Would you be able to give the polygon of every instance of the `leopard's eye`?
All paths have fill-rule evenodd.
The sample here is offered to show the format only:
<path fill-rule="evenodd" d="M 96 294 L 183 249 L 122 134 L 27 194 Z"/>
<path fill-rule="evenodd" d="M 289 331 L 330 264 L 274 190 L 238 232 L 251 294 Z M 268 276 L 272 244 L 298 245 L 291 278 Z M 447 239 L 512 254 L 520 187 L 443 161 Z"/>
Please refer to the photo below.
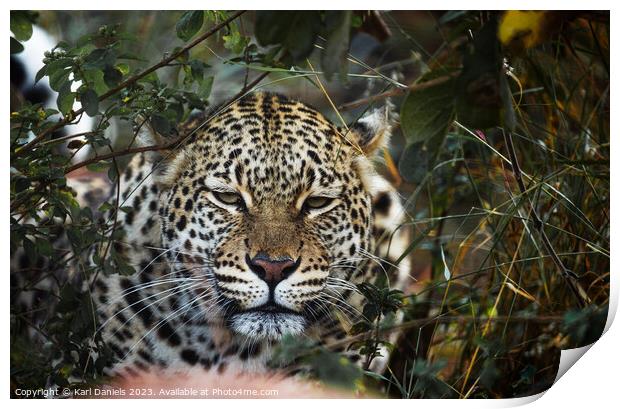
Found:
<path fill-rule="evenodd" d="M 304 203 L 304 207 L 308 209 L 320 209 L 324 208 L 330 204 L 334 199 L 329 197 L 319 196 L 310 196 L 312 197 L 308 197 Z"/>
<path fill-rule="evenodd" d="M 212 191 L 214 197 L 219 201 L 224 204 L 229 205 L 233 205 L 244 206 L 243 200 L 239 194 L 231 192 L 224 192 Z"/>

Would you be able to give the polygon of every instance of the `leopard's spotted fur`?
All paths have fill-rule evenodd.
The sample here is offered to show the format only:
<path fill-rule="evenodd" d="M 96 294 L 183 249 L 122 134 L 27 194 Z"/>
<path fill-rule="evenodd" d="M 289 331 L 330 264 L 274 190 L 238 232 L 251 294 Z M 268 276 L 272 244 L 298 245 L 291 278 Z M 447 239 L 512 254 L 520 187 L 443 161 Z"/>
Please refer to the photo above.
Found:
<path fill-rule="evenodd" d="M 327 343 L 345 335 L 341 317 L 361 309 L 362 298 L 352 290 L 352 284 L 372 280 L 386 268 L 373 257 L 397 259 L 407 246 L 406 229 L 398 229 L 405 215 L 395 190 L 373 170 L 371 159 L 389 135 L 389 125 L 379 110 L 361 120 L 349 130 L 338 128 L 311 107 L 275 94 L 255 93 L 241 99 L 209 121 L 195 120 L 180 128 L 179 135 L 189 135 L 181 147 L 157 156 L 147 152 L 134 157 L 121 178 L 121 201 L 132 206 L 132 211 L 121 215 L 118 228 L 124 231 L 125 242 L 116 246 L 136 268 L 134 276 L 100 276 L 93 285 L 104 340 L 118 358 L 109 373 L 122 376 L 152 370 L 185 371 L 192 367 L 219 370 L 227 368 L 262 372 L 274 346 L 286 334 L 306 334 Z M 263 270 L 251 265 L 259 253 L 273 260 L 291 260 L 286 276 L 269 281 Z M 390 279 L 394 288 L 404 288 L 409 271 L 406 258 Z M 144 126 L 141 137 L 149 143 L 158 142 L 160 138 Z M 375 359 L 374 369 L 381 370 L 387 360 Z M 316 201 L 324 207 L 311 207 L 307 201 L 312 197 Z M 384 239 L 381 245 L 376 245 L 377 236 Z"/>

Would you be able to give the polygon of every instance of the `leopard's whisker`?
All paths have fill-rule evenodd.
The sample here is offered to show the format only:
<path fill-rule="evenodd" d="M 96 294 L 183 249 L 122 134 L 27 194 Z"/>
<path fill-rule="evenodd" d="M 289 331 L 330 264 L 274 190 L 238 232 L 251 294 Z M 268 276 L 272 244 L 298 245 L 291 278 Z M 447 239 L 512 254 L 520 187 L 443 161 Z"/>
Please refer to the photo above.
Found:
<path fill-rule="evenodd" d="M 126 353 L 123 359 L 126 359 L 136 346 L 140 344 L 146 337 L 154 331 L 159 329 L 162 326 L 169 322 L 172 317 L 176 317 L 184 313 L 188 310 L 191 309 L 196 302 L 200 297 L 198 297 L 185 306 L 182 307 L 177 310 L 175 310 L 170 314 L 169 314 L 163 319 L 155 326 L 148 331 L 134 343 L 132 345 Z M 203 294 L 211 289 L 204 289 Z"/>
<path fill-rule="evenodd" d="M 206 289 L 197 297 L 195 297 L 191 304 L 197 304 L 204 299 L 214 294 L 218 295 L 213 299 L 209 301 L 211 301 L 210 305 L 206 306 L 203 305 L 202 309 L 198 308 L 196 312 L 187 320 L 181 322 L 178 326 L 174 328 L 173 333 L 177 332 L 190 322 L 191 322 L 199 315 L 208 316 L 217 306 L 218 301 L 223 298 L 223 294 L 217 294 L 214 288 L 212 287 Z M 191 308 L 183 312 L 183 314 L 187 314 L 191 309 Z"/>
<path fill-rule="evenodd" d="M 352 306 L 343 299 L 330 294 L 325 293 L 327 292 L 322 292 L 319 297 L 327 297 L 330 299 L 334 300 L 337 305 L 347 309 L 348 313 L 352 314 L 353 315 L 359 315 L 360 313 L 356 308 Z"/>
<path fill-rule="evenodd" d="M 130 287 L 121 292 L 115 297 L 110 300 L 109 303 L 112 303 L 125 296 L 137 291 L 154 286 L 158 285 L 162 285 L 177 282 L 181 282 L 191 280 L 196 280 L 200 281 L 203 279 L 199 277 L 174 277 L 170 278 L 171 275 L 176 274 L 181 271 L 176 271 L 171 273 L 167 274 L 160 279 L 152 280 L 144 283 L 140 283 Z M 189 271 L 192 269 L 185 269 L 184 270 Z"/>
<path fill-rule="evenodd" d="M 107 319 L 105 322 L 100 325 L 96 333 L 100 331 L 114 318 L 120 314 L 133 306 L 141 303 L 145 300 L 158 297 L 165 293 L 172 292 L 172 293 L 162 298 L 157 299 L 153 302 L 148 304 L 138 311 L 133 314 L 130 318 L 119 327 L 119 329 L 123 327 L 130 321 L 138 315 L 143 311 L 149 308 L 157 303 L 161 303 L 162 301 L 183 291 L 188 288 L 199 285 L 198 283 L 192 282 L 180 286 L 176 286 L 172 288 L 153 294 L 147 297 L 142 298 L 126 306 Z M 107 304 L 108 308 L 115 304 Z M 118 330 L 113 333 L 115 334 Z"/>
<path fill-rule="evenodd" d="M 353 284 L 343 280 L 344 281 L 337 281 L 327 280 L 326 285 L 326 287 L 330 287 L 339 288 L 359 294 L 360 292 L 358 288 Z"/>
<path fill-rule="evenodd" d="M 332 307 L 337 310 L 341 312 L 343 317 L 345 317 L 351 323 L 351 316 L 355 316 L 359 315 L 347 309 L 339 302 L 335 302 L 329 299 L 323 298 L 322 294 L 319 298 L 320 303 L 318 304 L 328 313 L 330 317 L 333 316 L 333 312 L 329 311 L 328 306 Z"/>
<path fill-rule="evenodd" d="M 365 250 L 365 249 L 360 248 L 359 247 L 358 252 L 369 258 L 369 259 L 376 260 L 378 264 L 382 266 L 383 270 L 385 271 L 385 270 L 382 265 L 382 263 L 384 263 L 400 271 L 400 267 L 384 258 L 382 258 Z"/>

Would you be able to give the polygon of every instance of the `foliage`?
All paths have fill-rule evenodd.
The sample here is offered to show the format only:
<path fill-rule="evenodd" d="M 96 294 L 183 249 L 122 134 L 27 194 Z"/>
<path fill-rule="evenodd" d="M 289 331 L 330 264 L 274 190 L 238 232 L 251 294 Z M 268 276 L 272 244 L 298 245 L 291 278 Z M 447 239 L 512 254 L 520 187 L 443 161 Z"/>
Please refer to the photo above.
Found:
<path fill-rule="evenodd" d="M 32 35 L 32 25 L 36 20 L 38 15 L 35 12 L 19 10 L 15 10 L 10 12 L 10 29 L 13 34 L 10 39 L 10 50 L 11 54 L 22 52 L 24 49 L 22 42 L 30 39 Z"/>
<path fill-rule="evenodd" d="M 288 368 L 289 371 L 296 369 L 301 369 L 309 376 L 317 377 L 327 384 L 336 387 L 347 389 L 353 389 L 357 387 L 362 377 L 362 371 L 359 367 L 343 356 L 320 345 L 314 340 L 302 337 L 298 338 L 289 335 L 284 337 L 280 344 L 276 348 L 270 363 L 274 369 L 283 368 Z"/>
<path fill-rule="evenodd" d="M 193 111 L 213 106 L 212 90 L 226 96 L 224 104 L 262 85 L 294 94 L 304 86 L 327 115 L 352 121 L 388 97 L 400 113 L 400 125 L 393 134 L 394 146 L 377 166 L 398 185 L 411 216 L 404 227 L 412 232 L 411 244 L 393 265 L 410 256 L 416 282 L 402 294 L 379 280 L 356 287 L 366 301 L 360 319 L 353 323 L 339 353 L 306 339 L 285 339 L 275 356 L 273 366 L 303 368 L 309 375 L 351 390 L 372 389 L 392 397 L 513 397 L 541 392 L 554 381 L 560 349 L 595 342 L 605 324 L 609 291 L 609 14 L 596 12 L 462 12 L 428 13 L 312 11 L 238 13 L 218 11 L 189 11 L 182 13 L 153 13 L 156 30 L 148 29 L 149 19 L 130 19 L 113 25 L 115 14 L 103 14 L 106 24 L 65 40 L 47 52 L 36 81 L 46 78 L 58 94 L 55 107 L 25 102 L 11 112 L 10 149 L 11 253 L 30 262 L 25 270 L 12 266 L 21 279 L 11 283 L 11 388 L 100 381 L 102 367 L 111 356 L 93 330 L 97 328 L 90 296 L 81 284 L 100 274 L 132 274 L 135 270 L 114 248 L 123 239 L 115 228 L 118 215 L 131 209 L 131 204 L 114 196 L 93 209 L 79 204 L 67 180 L 73 171 L 106 172 L 111 185 L 118 182 L 125 160 L 138 150 L 135 133 L 146 120 L 167 139 L 168 148 L 178 143 L 175 130 Z M 62 12 L 15 11 L 11 13 L 11 54 L 28 46 L 34 21 L 62 16 Z M 393 352 L 387 372 L 378 375 L 368 369 L 382 346 Z M 380 56 L 389 55 L 388 50 L 402 50 L 400 56 L 384 61 L 370 53 L 358 58 L 359 44 L 379 44 Z M 88 116 L 94 119 L 95 127 L 85 134 L 57 134 Z M 164 50 L 153 55 L 140 45 L 160 34 Z M 31 311 L 19 301 L 35 289 L 38 305 Z M 365 356 L 362 370 L 343 357 L 349 352 Z M 126 127 L 116 141 L 110 136 L 116 122 Z M 395 329 L 403 332 L 396 344 L 388 341 Z M 77 162 L 78 153 L 88 150 L 92 156 Z M 402 314 L 405 320 L 394 329 L 395 315 Z M 358 92 L 378 84 L 369 94 Z M 69 264 L 78 270 L 67 275 Z"/>
<path fill-rule="evenodd" d="M 364 297 L 366 301 L 362 311 L 362 320 L 353 325 L 350 331 L 351 335 L 366 333 L 369 335 L 363 340 L 354 342 L 349 347 L 353 349 L 359 349 L 359 353 L 366 356 L 365 369 L 368 369 L 373 359 L 381 355 L 379 347 L 384 346 L 391 350 L 394 347 L 388 342 L 382 338 L 381 330 L 381 326 L 388 316 L 393 315 L 402 305 L 402 291 L 391 289 L 387 287 L 378 287 L 371 283 L 366 282 L 357 285 L 358 290 Z"/>

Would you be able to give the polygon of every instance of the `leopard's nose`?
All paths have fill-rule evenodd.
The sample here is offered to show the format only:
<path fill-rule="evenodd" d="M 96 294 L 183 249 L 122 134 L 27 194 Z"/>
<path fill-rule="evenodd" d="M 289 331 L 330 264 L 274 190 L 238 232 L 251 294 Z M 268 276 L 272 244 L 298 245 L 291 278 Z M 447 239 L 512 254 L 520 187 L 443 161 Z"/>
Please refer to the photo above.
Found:
<path fill-rule="evenodd" d="M 299 258 L 295 262 L 291 257 L 287 256 L 272 258 L 265 252 L 260 252 L 252 258 L 246 254 L 246 262 L 251 270 L 267 283 L 270 287 L 274 287 L 280 282 L 284 280 L 288 277 L 299 267 L 301 258 Z"/>

